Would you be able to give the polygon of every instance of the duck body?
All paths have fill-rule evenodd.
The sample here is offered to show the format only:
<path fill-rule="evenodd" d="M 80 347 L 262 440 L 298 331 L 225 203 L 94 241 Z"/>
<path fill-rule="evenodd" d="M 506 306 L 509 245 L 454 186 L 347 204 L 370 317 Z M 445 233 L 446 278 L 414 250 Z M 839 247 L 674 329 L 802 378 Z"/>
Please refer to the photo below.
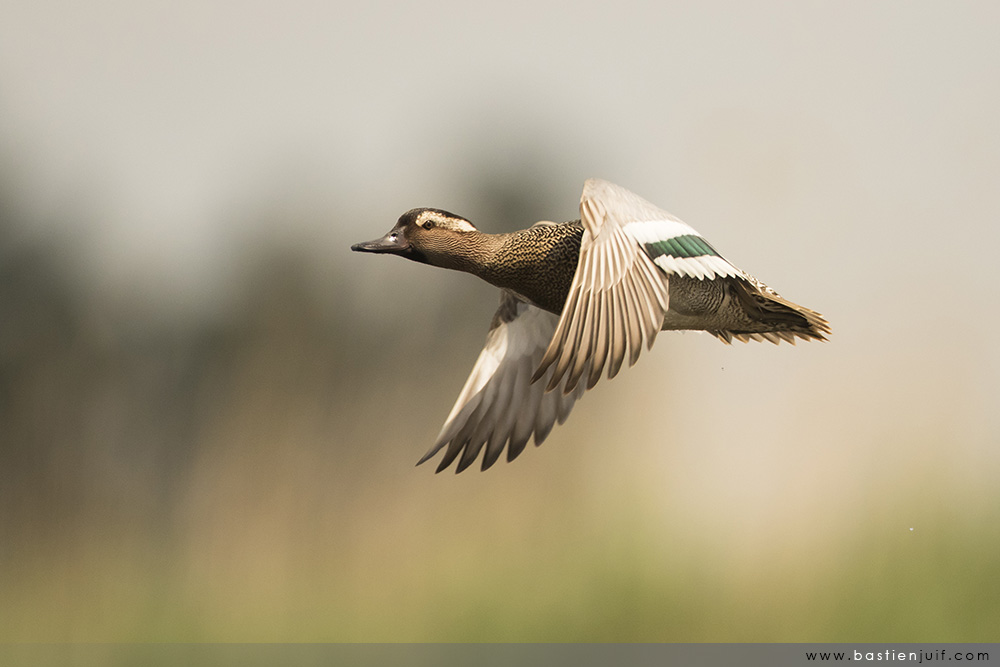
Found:
<path fill-rule="evenodd" d="M 643 342 L 650 348 L 659 330 L 704 330 L 728 343 L 732 340 L 824 340 L 830 325 L 817 313 L 786 300 L 769 287 L 725 260 L 703 237 L 686 224 L 625 189 L 604 181 L 590 178 L 585 185 L 578 220 L 563 223 L 539 222 L 527 229 L 505 234 L 484 234 L 466 219 L 441 209 L 423 208 L 409 210 L 383 238 L 351 246 L 354 251 L 398 254 L 412 260 L 471 273 L 502 289 L 501 303 L 491 325 L 487 343 L 434 446 L 420 462 L 448 446 L 438 472 L 460 455 L 458 473 L 470 465 L 485 448 L 482 469 L 492 466 L 506 445 L 510 461 L 518 455 L 532 434 L 539 445 L 557 420 L 562 424 L 576 400 L 599 380 L 606 366 L 609 379 L 617 374 L 627 356 L 630 366 L 638 359 Z"/>

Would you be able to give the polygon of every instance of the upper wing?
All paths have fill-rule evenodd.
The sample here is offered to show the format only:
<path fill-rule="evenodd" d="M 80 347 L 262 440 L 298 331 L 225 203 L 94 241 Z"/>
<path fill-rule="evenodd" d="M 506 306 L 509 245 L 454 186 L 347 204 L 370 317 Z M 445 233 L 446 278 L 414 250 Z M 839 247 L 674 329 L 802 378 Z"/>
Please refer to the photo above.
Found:
<path fill-rule="evenodd" d="M 547 391 L 556 388 L 564 380 L 563 391 L 573 392 L 586 372 L 588 389 L 597 383 L 607 362 L 609 379 L 618 373 L 628 348 L 630 366 L 638 359 L 644 339 L 650 348 L 661 327 L 669 304 L 669 286 L 666 273 L 702 278 L 744 275 L 723 258 L 690 226 L 625 189 L 597 178 L 586 181 L 580 205 L 581 219 L 584 228 L 579 263 L 555 332 L 533 379 L 537 380 L 548 374 Z"/>
<path fill-rule="evenodd" d="M 417 464 L 423 463 L 447 445 L 444 456 L 437 469 L 437 473 L 446 468 L 462 453 L 456 472 L 460 472 L 473 463 L 485 445 L 482 469 L 487 469 L 497 460 L 509 441 L 507 459 L 512 460 L 520 454 L 533 432 L 537 446 L 544 441 L 556 421 L 563 423 L 584 390 L 583 386 L 563 392 L 546 392 L 544 383 L 532 383 L 531 379 L 556 328 L 558 317 L 527 303 L 506 290 L 502 290 L 500 306 L 492 322 L 485 346 L 442 429 L 434 445 Z"/>

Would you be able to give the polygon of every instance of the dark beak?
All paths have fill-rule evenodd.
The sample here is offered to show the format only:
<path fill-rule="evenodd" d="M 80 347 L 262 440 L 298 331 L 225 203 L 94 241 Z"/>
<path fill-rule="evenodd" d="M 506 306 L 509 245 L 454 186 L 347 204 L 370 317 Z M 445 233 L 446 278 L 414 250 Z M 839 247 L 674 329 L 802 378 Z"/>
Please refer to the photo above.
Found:
<path fill-rule="evenodd" d="M 362 252 L 379 253 L 404 254 L 408 251 L 410 247 L 402 231 L 398 229 L 393 229 L 384 236 L 378 239 L 366 242 L 358 243 L 351 246 L 352 251 Z"/>

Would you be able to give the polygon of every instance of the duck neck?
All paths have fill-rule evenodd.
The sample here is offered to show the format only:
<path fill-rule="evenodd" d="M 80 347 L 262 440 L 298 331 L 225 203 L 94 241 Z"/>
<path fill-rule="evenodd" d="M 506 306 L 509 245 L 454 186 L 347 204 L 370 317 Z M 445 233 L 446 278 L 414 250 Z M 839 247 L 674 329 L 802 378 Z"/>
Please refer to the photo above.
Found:
<path fill-rule="evenodd" d="M 489 275 L 496 255 L 504 243 L 504 238 L 508 234 L 491 234 L 479 232 L 468 232 L 455 239 L 437 252 L 425 251 L 430 263 L 440 267 L 470 273 L 491 282 Z"/>

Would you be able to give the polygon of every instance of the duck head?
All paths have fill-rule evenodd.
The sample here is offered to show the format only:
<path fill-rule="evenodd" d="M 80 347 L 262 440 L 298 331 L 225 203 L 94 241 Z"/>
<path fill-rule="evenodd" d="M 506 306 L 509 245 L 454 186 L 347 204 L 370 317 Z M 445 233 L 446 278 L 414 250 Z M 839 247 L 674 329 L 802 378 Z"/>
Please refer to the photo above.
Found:
<path fill-rule="evenodd" d="M 351 250 L 359 252 L 382 253 L 396 254 L 411 260 L 441 266 L 447 266 L 450 260 L 464 245 L 464 235 L 477 231 L 476 227 L 466 219 L 443 210 L 431 208 L 416 208 L 403 214 L 392 229 L 381 238 L 352 245 Z"/>

